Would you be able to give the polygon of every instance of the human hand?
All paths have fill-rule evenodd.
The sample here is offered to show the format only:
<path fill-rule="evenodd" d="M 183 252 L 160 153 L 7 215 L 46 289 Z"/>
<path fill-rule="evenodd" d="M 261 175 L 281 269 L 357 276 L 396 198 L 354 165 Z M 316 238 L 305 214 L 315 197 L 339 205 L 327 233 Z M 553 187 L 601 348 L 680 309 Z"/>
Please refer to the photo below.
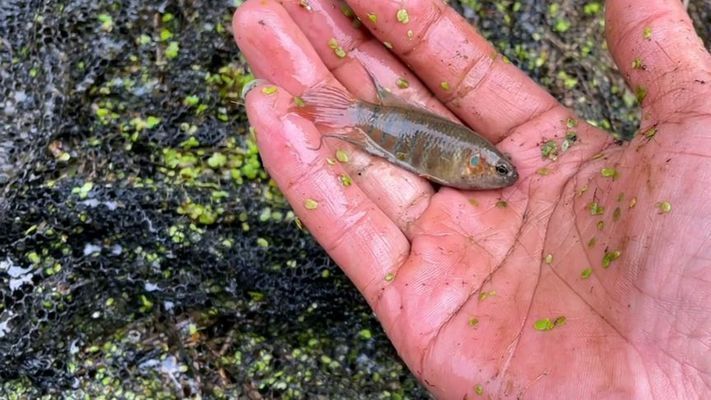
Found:
<path fill-rule="evenodd" d="M 606 24 L 609 48 L 631 87 L 646 89 L 641 130 L 632 141 L 618 146 L 606 133 L 581 121 L 520 71 L 497 56 L 492 46 L 440 0 L 412 0 L 405 2 L 353 0 L 348 3 L 371 33 L 355 28 L 336 3 L 328 0 L 248 0 L 234 15 L 236 41 L 257 76 L 277 85 L 256 87 L 247 94 L 247 111 L 266 167 L 308 229 L 364 294 L 405 363 L 437 398 L 572 398 L 700 398 L 711 391 L 711 194 L 711 61 L 679 1 L 608 0 Z M 297 95 L 324 81 L 344 87 L 358 97 L 374 101 L 374 92 L 363 65 L 396 94 L 451 118 L 457 117 L 511 155 L 521 177 L 513 187 L 494 191 L 466 192 L 444 187 L 435 191 L 428 181 L 338 142 L 328 141 L 317 151 L 320 134 L 311 122 L 287 111 Z M 557 143 L 557 160 L 542 157 L 541 146 L 551 139 Z M 347 149 L 348 162 L 333 162 L 335 149 Z M 565 152 L 560 148 L 571 130 L 578 137 Z"/>

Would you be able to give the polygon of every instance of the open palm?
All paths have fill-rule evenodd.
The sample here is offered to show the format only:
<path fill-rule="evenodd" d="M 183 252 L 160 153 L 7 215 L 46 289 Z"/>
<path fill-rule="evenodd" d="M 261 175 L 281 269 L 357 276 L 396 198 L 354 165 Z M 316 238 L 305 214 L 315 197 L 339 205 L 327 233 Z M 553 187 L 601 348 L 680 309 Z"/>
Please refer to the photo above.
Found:
<path fill-rule="evenodd" d="M 611 0 L 607 2 L 608 44 L 630 85 L 645 93 L 642 129 L 631 143 L 615 144 L 605 132 L 586 124 L 500 56 L 466 22 L 439 0 L 383 1 L 348 1 L 360 24 L 337 2 L 326 0 L 291 1 L 249 0 L 236 11 L 234 26 L 237 42 L 257 76 L 276 85 L 253 88 L 247 96 L 248 111 L 266 167 L 306 226 L 364 294 L 405 362 L 433 394 L 440 398 L 650 398 L 699 398 L 711 392 L 711 193 L 711 60 L 678 0 Z M 322 81 L 342 86 L 360 98 L 374 100 L 374 91 L 364 67 L 395 94 L 462 122 L 493 141 L 514 160 L 522 178 L 505 190 L 470 192 L 434 187 L 427 181 L 335 140 L 317 150 L 321 133 L 310 122 L 289 111 L 295 97 Z"/>

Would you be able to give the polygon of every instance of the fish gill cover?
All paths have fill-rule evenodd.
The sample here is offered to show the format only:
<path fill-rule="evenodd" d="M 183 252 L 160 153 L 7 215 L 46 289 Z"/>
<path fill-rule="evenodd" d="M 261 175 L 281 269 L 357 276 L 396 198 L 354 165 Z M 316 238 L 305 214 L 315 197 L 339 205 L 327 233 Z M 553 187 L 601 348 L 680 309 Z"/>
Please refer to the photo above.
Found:
<path fill-rule="evenodd" d="M 127 0 L 3 0 L 0 4 L 0 394 L 4 399 L 41 396 L 137 398 L 222 397 L 423 398 L 427 395 L 399 361 L 362 298 L 298 222 L 262 168 L 244 113 L 235 100 L 250 76 L 231 38 L 230 17 L 239 1 Z M 601 2 L 465 1 L 451 3 L 470 20 L 511 60 L 591 121 L 616 132 L 630 133 L 637 121 L 634 98 L 612 67 L 601 42 Z M 709 8 L 702 0 L 690 2 L 697 22 L 709 21 Z"/>

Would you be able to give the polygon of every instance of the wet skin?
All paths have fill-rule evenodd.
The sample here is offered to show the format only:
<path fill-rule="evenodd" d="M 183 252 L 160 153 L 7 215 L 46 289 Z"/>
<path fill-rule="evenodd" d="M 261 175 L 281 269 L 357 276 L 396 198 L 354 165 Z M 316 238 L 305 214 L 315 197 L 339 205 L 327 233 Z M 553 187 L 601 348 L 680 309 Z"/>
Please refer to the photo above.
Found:
<path fill-rule="evenodd" d="M 276 93 L 255 88 L 247 95 L 247 108 L 266 167 L 309 230 L 364 294 L 405 363 L 433 394 L 442 399 L 486 398 L 703 398 L 711 392 L 711 158 L 711 58 L 696 35 L 679 1 L 611 0 L 606 3 L 607 40 L 613 56 L 631 87 L 646 87 L 641 131 L 629 144 L 615 145 L 606 133 L 584 123 L 513 66 L 492 55 L 493 48 L 440 0 L 406 1 L 409 23 L 396 21 L 400 2 L 353 0 L 348 3 L 370 31 L 358 30 L 330 0 L 309 0 L 310 12 L 297 1 L 248 0 L 237 12 L 233 23 L 237 42 L 257 76 L 278 86 Z M 328 143 L 316 151 L 320 133 L 309 120 L 288 112 L 293 96 L 325 81 L 342 87 L 359 97 L 373 102 L 375 95 L 362 65 L 393 91 L 444 116 L 460 120 L 510 154 L 520 176 L 516 184 L 503 190 L 467 192 L 444 187 L 436 191 L 427 181 L 382 160 L 351 149 L 348 163 L 327 163 L 341 143 Z M 578 140 L 555 161 L 542 159 L 540 145 L 549 139 L 563 140 L 573 119 Z M 533 327 L 559 318 L 566 322 L 544 332 Z M 331 38 L 336 38 L 346 57 L 328 46 Z M 338 175 L 351 175 L 354 185 L 344 186 Z M 405 90 L 395 86 L 401 76 L 410 83 Z M 632 67 L 637 57 L 643 59 L 646 70 Z M 305 208 L 306 199 L 316 200 L 319 206 Z M 368 12 L 378 16 L 375 25 L 368 19 Z"/>

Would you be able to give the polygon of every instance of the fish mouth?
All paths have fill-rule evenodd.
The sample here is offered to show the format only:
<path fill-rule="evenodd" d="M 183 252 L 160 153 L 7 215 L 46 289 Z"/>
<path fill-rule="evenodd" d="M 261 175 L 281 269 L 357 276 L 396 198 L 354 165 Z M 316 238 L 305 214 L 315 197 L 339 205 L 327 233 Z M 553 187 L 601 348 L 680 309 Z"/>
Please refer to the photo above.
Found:
<path fill-rule="evenodd" d="M 519 175 L 516 169 L 512 167 L 512 171 L 509 176 L 510 183 L 513 183 L 517 181 L 519 177 Z"/>

